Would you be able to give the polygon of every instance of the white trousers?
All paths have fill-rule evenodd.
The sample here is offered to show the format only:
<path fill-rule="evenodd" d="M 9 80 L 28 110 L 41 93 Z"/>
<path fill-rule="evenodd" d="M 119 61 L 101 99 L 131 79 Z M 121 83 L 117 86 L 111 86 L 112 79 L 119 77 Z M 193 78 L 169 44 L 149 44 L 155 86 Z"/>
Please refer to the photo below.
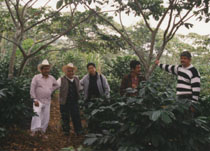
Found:
<path fill-rule="evenodd" d="M 40 131 L 44 133 L 45 133 L 48 126 L 49 121 L 50 117 L 50 104 L 44 104 L 40 102 L 39 101 L 39 105 L 38 107 L 33 104 L 33 109 L 35 113 L 36 111 L 37 116 L 33 116 L 32 118 L 31 125 L 31 131 L 33 132 Z"/>

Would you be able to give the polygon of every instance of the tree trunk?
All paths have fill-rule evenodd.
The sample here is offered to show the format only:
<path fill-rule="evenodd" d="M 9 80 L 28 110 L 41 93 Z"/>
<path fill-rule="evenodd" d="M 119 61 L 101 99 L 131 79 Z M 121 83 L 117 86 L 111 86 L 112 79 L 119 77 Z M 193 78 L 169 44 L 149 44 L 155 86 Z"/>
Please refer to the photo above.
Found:
<path fill-rule="evenodd" d="M 14 43 L 13 46 L 13 47 L 10 59 L 9 64 L 9 69 L 8 78 L 13 78 L 14 76 L 14 68 L 15 64 L 16 54 L 17 47 Z"/>
<path fill-rule="evenodd" d="M 17 30 L 16 34 L 15 35 L 13 40 L 17 43 L 15 44 L 13 43 L 12 53 L 11 54 L 9 63 L 9 67 L 8 78 L 13 78 L 14 76 L 14 71 L 16 56 L 16 52 L 18 47 L 17 44 L 20 45 L 23 34 L 22 36 L 21 32 L 18 32 L 21 30 Z"/>
<path fill-rule="evenodd" d="M 3 37 L 1 40 L 0 46 L 1 48 L 0 53 L 1 51 L 0 60 L 2 60 L 3 59 L 6 53 L 5 48 L 5 41 L 6 41 Z M 6 32 L 3 32 L 2 35 L 4 38 L 6 36 Z"/>
<path fill-rule="evenodd" d="M 25 67 L 29 60 L 30 59 L 26 57 L 26 58 L 23 59 L 21 63 L 21 65 L 19 71 L 18 76 L 21 76 L 23 72 Z"/>
<path fill-rule="evenodd" d="M 145 77 L 148 81 L 149 78 L 152 74 L 156 67 L 156 64 L 154 63 L 149 66 L 150 67 L 146 73 L 145 72 Z M 165 40 L 162 44 L 161 48 L 156 58 L 158 61 L 162 55 L 167 43 Z"/>

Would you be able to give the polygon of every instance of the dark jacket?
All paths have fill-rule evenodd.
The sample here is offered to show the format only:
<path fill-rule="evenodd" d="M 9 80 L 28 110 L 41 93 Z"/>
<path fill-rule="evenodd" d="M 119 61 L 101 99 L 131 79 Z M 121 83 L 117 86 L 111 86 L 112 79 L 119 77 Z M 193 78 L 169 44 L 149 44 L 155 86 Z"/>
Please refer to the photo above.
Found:
<path fill-rule="evenodd" d="M 120 91 L 120 95 L 122 96 L 126 93 L 126 89 L 128 88 L 132 88 L 132 82 L 131 73 L 129 74 L 124 76 L 121 82 Z M 138 84 L 139 86 L 140 82 L 145 81 L 145 77 L 141 75 L 139 77 L 138 75 L 138 80 L 139 84 Z M 126 96 L 130 96 L 128 93 Z"/>
<path fill-rule="evenodd" d="M 61 79 L 60 92 L 60 94 L 59 98 L 60 104 L 65 104 L 68 96 L 69 90 L 68 91 L 69 87 L 69 83 L 68 80 L 64 75 Z M 77 92 L 78 97 L 79 95 L 80 87 L 80 83 L 79 79 L 75 76 L 74 78 L 76 86 Z"/>
<path fill-rule="evenodd" d="M 111 97 L 110 96 L 110 88 L 107 80 L 105 76 L 101 74 L 98 74 L 97 79 L 96 83 L 97 82 L 98 89 L 101 96 L 105 96 L 107 98 Z M 90 75 L 89 74 L 85 75 L 82 79 L 83 80 L 80 80 L 81 85 L 83 88 L 85 100 L 89 99 L 88 98 L 88 93 L 89 85 Z"/>

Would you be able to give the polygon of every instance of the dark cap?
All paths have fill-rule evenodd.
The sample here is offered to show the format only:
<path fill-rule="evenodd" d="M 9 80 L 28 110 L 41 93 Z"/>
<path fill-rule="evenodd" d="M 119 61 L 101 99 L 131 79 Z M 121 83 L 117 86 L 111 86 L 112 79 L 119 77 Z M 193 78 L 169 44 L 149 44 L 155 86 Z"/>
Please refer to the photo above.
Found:
<path fill-rule="evenodd" d="M 191 57 L 192 57 L 190 52 L 186 51 L 185 51 L 181 53 L 180 56 L 181 58 L 183 56 L 189 58 L 187 59 L 191 59 Z"/>

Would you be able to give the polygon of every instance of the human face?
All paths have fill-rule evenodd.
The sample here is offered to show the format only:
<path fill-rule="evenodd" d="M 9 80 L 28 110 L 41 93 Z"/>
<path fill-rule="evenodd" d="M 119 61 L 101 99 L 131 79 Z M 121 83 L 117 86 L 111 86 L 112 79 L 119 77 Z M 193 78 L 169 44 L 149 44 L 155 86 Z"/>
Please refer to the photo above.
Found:
<path fill-rule="evenodd" d="M 50 67 L 48 66 L 43 66 L 41 70 L 42 75 L 46 77 L 49 75 L 50 71 Z"/>
<path fill-rule="evenodd" d="M 90 65 L 88 67 L 88 73 L 91 75 L 95 75 L 96 73 L 96 68 L 94 66 Z"/>
<path fill-rule="evenodd" d="M 185 56 L 181 56 L 180 59 L 181 63 L 183 67 L 187 67 L 190 66 L 191 62 L 191 58 L 190 60 L 189 58 Z"/>
<path fill-rule="evenodd" d="M 66 76 L 71 79 L 75 76 L 74 75 L 75 72 L 73 68 L 70 68 L 68 67 L 65 72 Z"/>
<path fill-rule="evenodd" d="M 133 72 L 138 75 L 139 75 L 141 70 L 141 66 L 140 65 L 136 65 L 135 69 L 133 69 Z"/>

